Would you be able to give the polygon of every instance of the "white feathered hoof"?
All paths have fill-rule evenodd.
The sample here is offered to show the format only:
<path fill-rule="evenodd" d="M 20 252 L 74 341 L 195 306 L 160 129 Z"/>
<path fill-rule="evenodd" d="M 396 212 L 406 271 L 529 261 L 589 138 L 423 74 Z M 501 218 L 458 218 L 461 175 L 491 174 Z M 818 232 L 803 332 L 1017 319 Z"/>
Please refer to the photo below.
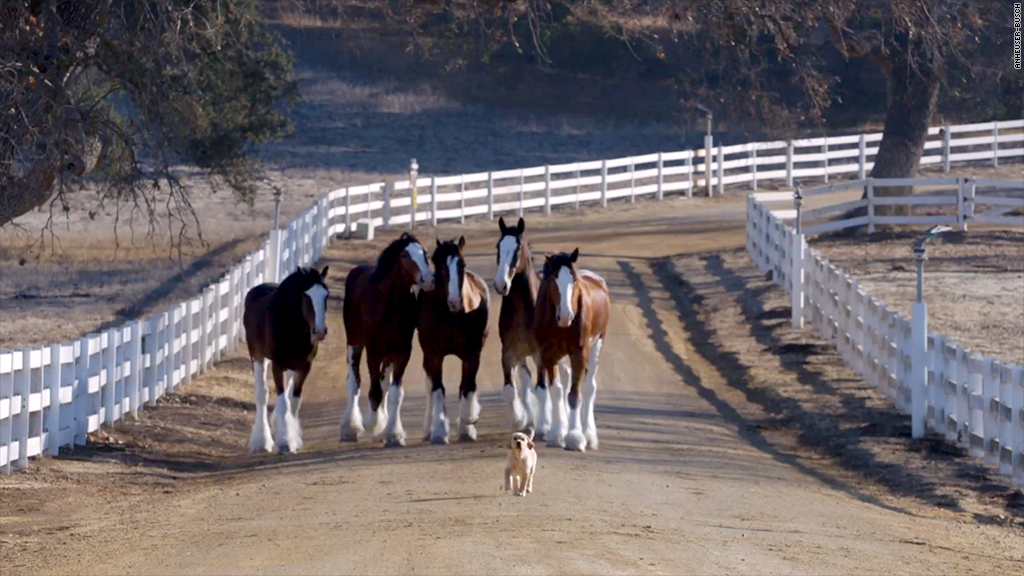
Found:
<path fill-rule="evenodd" d="M 436 435 L 432 433 L 430 437 L 430 443 L 434 445 L 445 445 L 449 444 L 448 434 L 446 433 L 443 435 Z"/>
<path fill-rule="evenodd" d="M 383 402 L 377 411 L 371 411 L 366 420 L 366 427 L 365 431 L 366 435 L 372 438 L 378 438 L 384 431 L 388 418 L 388 414 Z"/>
<path fill-rule="evenodd" d="M 402 447 L 406 446 L 406 438 L 404 433 L 396 434 L 388 435 L 385 441 L 385 447 L 389 448 L 398 447 Z"/>
<path fill-rule="evenodd" d="M 449 425 L 446 417 L 436 418 L 431 428 L 430 440 L 431 444 L 440 445 L 449 443 Z"/>
<path fill-rule="evenodd" d="M 459 438 L 460 442 L 477 442 L 477 429 L 475 425 L 469 424 L 467 425 L 460 425 Z"/>
<path fill-rule="evenodd" d="M 274 444 L 272 435 L 269 426 L 265 424 L 257 424 L 253 427 L 248 444 L 248 451 L 253 454 L 261 452 L 272 453 L 274 449 Z"/>
<path fill-rule="evenodd" d="M 592 428 L 585 431 L 584 434 L 586 441 L 586 447 L 591 450 L 598 450 L 599 443 L 596 428 Z"/>
<path fill-rule="evenodd" d="M 343 442 L 357 442 L 359 438 L 364 432 L 364 428 L 361 418 L 355 418 L 350 416 L 343 421 L 341 428 L 340 440 Z"/>
<path fill-rule="evenodd" d="M 587 441 L 581 431 L 575 430 L 566 435 L 564 443 L 564 448 L 567 450 L 574 451 L 585 452 L 587 447 Z"/>

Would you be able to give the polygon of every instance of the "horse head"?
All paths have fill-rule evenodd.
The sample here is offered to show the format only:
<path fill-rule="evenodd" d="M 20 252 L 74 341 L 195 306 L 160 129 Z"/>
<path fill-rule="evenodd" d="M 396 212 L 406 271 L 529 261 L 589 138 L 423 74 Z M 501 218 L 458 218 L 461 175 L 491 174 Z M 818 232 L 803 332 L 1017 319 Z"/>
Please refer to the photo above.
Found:
<path fill-rule="evenodd" d="M 513 277 L 522 270 L 528 255 L 524 255 L 523 242 L 522 236 L 525 230 L 524 218 L 520 217 L 516 227 L 510 227 L 505 224 L 503 218 L 499 218 L 499 228 L 502 236 L 496 246 L 497 250 L 497 262 L 498 268 L 494 282 L 495 290 L 502 296 L 508 295 Z"/>
<path fill-rule="evenodd" d="M 438 241 L 431 258 L 437 272 L 438 288 L 445 290 L 447 297 L 447 304 L 450 311 L 454 313 L 464 312 L 465 308 L 463 300 L 463 292 L 466 270 L 466 266 L 463 251 L 465 244 L 465 238 L 460 236 L 458 241 Z"/>
<path fill-rule="evenodd" d="M 548 295 L 551 302 L 557 302 L 555 317 L 558 326 L 564 328 L 571 326 L 578 312 L 576 306 L 580 298 L 579 273 L 576 263 L 580 252 L 577 247 L 570 255 L 563 252 L 552 255 L 546 256 L 544 268 L 545 289 L 551 291 Z"/>

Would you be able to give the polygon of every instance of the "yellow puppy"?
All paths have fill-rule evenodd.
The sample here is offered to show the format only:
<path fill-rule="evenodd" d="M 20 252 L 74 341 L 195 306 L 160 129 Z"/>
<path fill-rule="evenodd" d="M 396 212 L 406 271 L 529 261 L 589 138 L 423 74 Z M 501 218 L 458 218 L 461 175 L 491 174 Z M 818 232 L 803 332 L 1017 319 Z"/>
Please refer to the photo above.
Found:
<path fill-rule="evenodd" d="M 524 496 L 532 491 L 534 474 L 537 462 L 537 457 L 533 440 L 533 431 L 529 435 L 519 432 L 512 434 L 508 442 L 508 449 L 504 474 L 504 490 L 513 490 L 513 495 Z"/>

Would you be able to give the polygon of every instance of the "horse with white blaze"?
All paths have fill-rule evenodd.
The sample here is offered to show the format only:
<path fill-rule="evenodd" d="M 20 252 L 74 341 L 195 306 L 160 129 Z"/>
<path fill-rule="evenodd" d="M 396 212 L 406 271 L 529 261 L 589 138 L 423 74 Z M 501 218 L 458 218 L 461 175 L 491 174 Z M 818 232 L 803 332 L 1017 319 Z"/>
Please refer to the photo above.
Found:
<path fill-rule="evenodd" d="M 454 355 L 462 361 L 462 376 L 460 386 L 459 437 L 460 441 L 475 441 L 477 437 L 476 423 L 480 413 L 476 382 L 482 350 L 488 335 L 489 291 L 484 280 L 478 275 L 467 269 L 463 253 L 465 239 L 461 237 L 456 241 L 438 242 L 431 259 L 436 272 L 437 290 L 421 293 L 418 327 L 418 338 L 423 354 L 423 365 L 428 378 L 428 400 L 424 424 L 424 441 L 428 438 L 435 444 L 448 443 L 449 426 L 444 404 L 445 394 L 442 370 L 444 356 Z"/>
<path fill-rule="evenodd" d="M 571 382 L 567 398 L 569 411 L 567 432 L 559 420 L 562 414 L 558 409 L 548 442 L 549 447 L 563 445 L 561 434 L 565 434 L 564 447 L 570 450 L 585 451 L 587 447 L 598 449 L 598 438 L 594 412 L 597 384 L 598 359 L 606 334 L 611 311 L 610 296 L 607 283 L 595 273 L 577 268 L 578 248 L 570 254 L 560 253 L 546 257 L 541 283 L 538 293 L 535 328 L 536 338 L 541 349 L 542 366 L 549 378 L 553 378 L 556 362 L 568 355 L 571 365 Z M 582 404 L 580 400 L 580 388 L 584 378 Z"/>
<path fill-rule="evenodd" d="M 541 368 L 540 349 L 534 334 L 535 309 L 540 278 L 535 269 L 529 244 L 524 236 L 525 222 L 521 216 L 515 227 L 507 226 L 502 218 L 498 218 L 501 235 L 497 244 L 497 271 L 494 281 L 495 289 L 502 297 L 499 321 L 499 335 L 502 347 L 502 365 L 504 380 L 502 395 L 506 404 L 507 422 L 513 432 L 529 430 L 535 432 L 537 440 L 545 439 L 551 427 L 552 419 L 551 393 L 553 393 L 558 407 L 563 406 L 564 390 L 557 373 L 550 382 L 550 390 L 544 372 Z M 527 359 L 532 359 L 537 373 L 536 390 L 533 389 Z M 565 382 L 569 381 L 569 369 L 562 363 L 558 364 Z M 518 388 L 514 376 L 518 373 L 520 383 Z"/>
<path fill-rule="evenodd" d="M 361 265 L 351 270 L 346 277 L 343 312 L 347 341 L 348 374 L 346 384 L 348 400 L 341 426 L 341 441 L 356 441 L 360 433 L 365 431 L 358 401 L 360 382 L 359 366 L 365 349 L 371 383 L 368 394 L 370 411 L 367 427 L 371 436 L 376 437 L 386 430 L 385 446 L 404 446 L 405 433 L 400 420 L 400 406 L 403 398 L 402 379 L 412 351 L 412 342 L 418 319 L 419 304 L 415 290 L 430 291 L 434 290 L 434 275 L 428 264 L 425 250 L 415 236 L 404 233 L 382 251 L 375 266 Z M 390 390 L 385 395 L 384 386 L 390 377 Z"/>
<path fill-rule="evenodd" d="M 318 345 L 327 336 L 326 311 L 329 292 L 325 282 L 328 270 L 326 265 L 321 272 L 311 268 L 300 267 L 279 284 L 265 283 L 249 289 L 244 302 L 243 322 L 248 350 L 254 370 L 256 415 L 248 446 L 251 452 L 273 451 L 275 433 L 279 452 L 295 453 L 301 448 L 302 440 L 299 413 L 302 389 L 318 350 Z M 267 416 L 267 403 L 270 395 L 266 385 L 266 370 L 268 362 L 273 376 L 277 397 L 273 413 L 275 431 L 271 431 Z"/>

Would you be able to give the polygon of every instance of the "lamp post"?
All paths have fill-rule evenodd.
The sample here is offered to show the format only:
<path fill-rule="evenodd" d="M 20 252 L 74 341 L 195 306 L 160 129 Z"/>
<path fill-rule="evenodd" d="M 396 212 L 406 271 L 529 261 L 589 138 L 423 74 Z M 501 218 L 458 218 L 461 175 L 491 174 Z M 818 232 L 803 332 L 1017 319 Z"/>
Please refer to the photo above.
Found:
<path fill-rule="evenodd" d="M 706 192 L 709 198 L 712 194 L 711 175 L 712 177 L 711 163 L 713 156 L 713 145 L 712 126 L 713 114 L 711 110 L 700 103 L 695 103 L 694 107 L 703 112 L 706 116 L 707 125 L 705 139 L 705 162 Z"/>
<path fill-rule="evenodd" d="M 923 303 L 923 273 L 924 263 L 927 259 L 925 246 L 928 241 L 940 234 L 953 230 L 950 226 L 936 225 L 929 229 L 924 236 L 916 241 L 913 247 L 914 254 L 917 270 L 917 279 L 916 302 Z"/>
<path fill-rule="evenodd" d="M 801 210 L 803 199 L 800 185 L 797 183 L 794 194 L 794 207 L 796 212 L 795 225 L 796 234 L 801 234 L 802 232 Z"/>
<path fill-rule="evenodd" d="M 410 162 L 409 171 L 410 180 L 411 206 L 410 226 L 413 230 L 416 225 L 417 199 L 418 197 L 416 183 L 417 183 L 419 166 L 415 158 L 412 158 Z"/>
<path fill-rule="evenodd" d="M 916 301 L 912 304 L 911 325 L 911 332 L 909 346 L 911 365 L 909 386 L 911 394 L 912 437 L 919 438 L 924 436 L 927 416 L 926 403 L 927 379 L 927 306 L 923 299 L 923 273 L 924 263 L 927 259 L 925 244 L 937 235 L 953 230 L 948 226 L 938 225 L 931 228 L 919 239 L 913 245 L 914 256 L 917 267 L 917 282 Z"/>
<path fill-rule="evenodd" d="M 280 205 L 283 191 L 279 188 L 275 187 L 274 189 L 273 196 L 275 205 L 274 210 L 274 230 L 280 229 L 279 228 Z"/>

